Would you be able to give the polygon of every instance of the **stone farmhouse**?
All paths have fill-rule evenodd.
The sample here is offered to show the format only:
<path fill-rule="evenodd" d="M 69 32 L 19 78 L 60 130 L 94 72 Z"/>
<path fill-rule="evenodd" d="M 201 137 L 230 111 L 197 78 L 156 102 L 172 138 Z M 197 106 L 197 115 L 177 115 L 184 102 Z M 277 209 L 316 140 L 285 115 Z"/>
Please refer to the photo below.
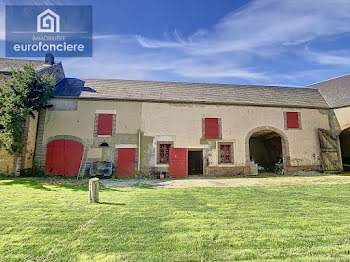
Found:
<path fill-rule="evenodd" d="M 247 174 L 256 170 L 273 172 L 278 162 L 286 174 L 300 170 L 314 170 L 331 172 L 342 172 L 350 167 L 350 74 L 303 87 L 269 86 L 147 81 L 110 79 L 89 79 L 65 78 L 61 62 L 8 59 L 0 59 L 0 69 L 2 74 L 10 74 L 10 68 L 18 67 L 26 63 L 32 64 L 39 73 L 48 73 L 54 75 L 57 81 L 54 98 L 51 102 L 54 107 L 39 112 L 36 119 L 28 119 L 26 126 L 26 137 L 27 147 L 21 155 L 8 157 L 4 151 L 0 156 L 0 173 L 14 173 L 22 169 L 31 168 L 33 163 L 48 175 L 78 176 L 88 174 L 90 165 L 97 161 L 111 161 L 114 165 L 113 174 L 117 176 L 133 176 L 139 173 L 156 173 L 165 172 L 172 177 L 185 177 L 189 175 L 218 176 L 227 176 Z"/>

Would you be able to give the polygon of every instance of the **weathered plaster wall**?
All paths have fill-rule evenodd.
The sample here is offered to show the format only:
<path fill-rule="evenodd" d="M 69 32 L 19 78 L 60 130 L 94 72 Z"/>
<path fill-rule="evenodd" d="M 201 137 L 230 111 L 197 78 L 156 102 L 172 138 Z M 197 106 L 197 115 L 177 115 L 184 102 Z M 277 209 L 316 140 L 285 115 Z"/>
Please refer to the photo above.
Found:
<path fill-rule="evenodd" d="M 53 136 L 58 135 L 71 135 L 90 140 L 93 139 L 95 114 L 96 110 L 117 110 L 116 123 L 116 132 L 119 134 L 136 134 L 138 129 L 140 128 L 141 116 L 141 103 L 133 102 L 94 101 L 85 101 L 81 100 L 77 102 L 77 108 L 74 110 L 65 111 L 61 109 L 61 111 L 47 110 L 45 121 L 45 128 L 43 136 L 44 141 Z M 61 100 L 63 104 L 68 100 Z"/>
<path fill-rule="evenodd" d="M 4 148 L 0 148 L 0 174 L 9 175 L 14 173 L 15 166 L 15 162 L 16 158 L 8 153 L 7 152 Z"/>
<path fill-rule="evenodd" d="M 52 137 L 66 135 L 82 139 L 89 149 L 87 155 L 89 161 L 101 160 L 112 160 L 116 162 L 116 148 L 120 145 L 138 145 L 137 134 L 139 128 L 142 132 L 141 155 L 141 168 L 147 172 L 155 168 L 162 171 L 168 171 L 168 164 L 157 164 L 157 141 L 169 141 L 174 142 L 174 147 L 193 149 L 203 149 L 204 156 L 205 170 L 217 175 L 226 175 L 235 172 L 247 172 L 247 159 L 246 154 L 247 136 L 250 131 L 257 128 L 268 126 L 279 131 L 287 140 L 289 156 L 288 162 L 292 166 L 308 167 L 319 165 L 319 144 L 317 134 L 317 128 L 329 129 L 328 114 L 316 109 L 277 108 L 269 107 L 239 106 L 188 104 L 153 103 L 149 102 L 103 101 L 60 99 L 54 99 L 54 110 L 47 110 L 39 127 L 40 132 L 38 140 L 42 147 L 41 151 L 46 150 L 45 145 Z M 222 132 L 222 137 L 220 141 L 233 143 L 234 151 L 233 155 L 234 163 L 219 165 L 218 160 L 217 141 L 209 141 L 202 138 L 202 118 L 213 117 L 221 118 Z M 94 137 L 94 124 L 96 110 L 116 110 L 116 135 L 110 138 Z M 302 129 L 285 129 L 284 111 L 295 111 L 300 112 Z M 109 142 L 110 148 L 99 148 L 99 144 L 103 142 Z M 42 154 L 41 161 L 43 166 L 45 154 Z"/>
<path fill-rule="evenodd" d="M 45 167 L 46 149 L 47 142 L 56 137 L 64 135 L 78 138 L 82 140 L 87 153 L 87 162 L 102 160 L 111 161 L 116 162 L 116 146 L 120 144 L 137 144 L 137 133 L 141 126 L 141 103 L 135 102 L 96 101 L 89 100 L 55 99 L 53 99 L 54 108 L 43 113 L 44 118 L 39 126 L 40 133 L 38 139 L 39 146 L 36 155 L 36 160 L 41 168 Z M 111 137 L 102 137 L 94 136 L 95 116 L 97 110 L 107 110 L 116 111 L 116 120 L 115 125 L 116 134 Z M 108 143 L 109 147 L 100 147 L 100 143 Z"/>
<path fill-rule="evenodd" d="M 346 128 L 350 127 L 350 105 L 349 107 L 345 107 L 336 109 L 334 109 L 334 113 L 337 119 L 339 125 L 338 129 L 340 129 L 337 131 L 340 131 Z"/>
<path fill-rule="evenodd" d="M 317 134 L 317 128 L 329 129 L 328 114 L 322 114 L 318 109 L 300 109 L 245 106 L 205 105 L 153 103 L 142 103 L 142 130 L 145 136 L 152 137 L 157 140 L 156 136 L 171 135 L 175 137 L 174 146 L 180 148 L 201 148 L 208 149 L 207 153 L 208 159 L 209 167 L 213 167 L 218 166 L 218 155 L 216 141 L 206 141 L 202 139 L 202 118 L 213 117 L 217 117 L 222 119 L 222 141 L 233 142 L 234 150 L 234 163 L 219 166 L 231 166 L 235 167 L 246 166 L 246 140 L 248 132 L 255 128 L 265 126 L 270 126 L 278 129 L 287 137 L 289 146 L 290 162 L 291 166 L 308 166 L 319 165 L 319 144 Z M 283 111 L 295 111 L 300 112 L 302 129 L 293 129 L 285 130 Z M 153 153 L 152 149 L 148 148 L 149 153 Z M 152 162 L 143 164 L 152 164 Z"/>

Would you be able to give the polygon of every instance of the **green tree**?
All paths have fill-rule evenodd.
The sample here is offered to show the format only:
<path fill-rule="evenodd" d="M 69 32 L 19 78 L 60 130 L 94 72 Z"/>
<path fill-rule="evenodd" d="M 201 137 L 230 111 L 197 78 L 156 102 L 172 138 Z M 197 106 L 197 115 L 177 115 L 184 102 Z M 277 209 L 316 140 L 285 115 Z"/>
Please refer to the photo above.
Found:
<path fill-rule="evenodd" d="M 27 116 L 35 117 L 34 112 L 51 106 L 47 102 L 53 97 L 55 81 L 54 81 L 53 77 L 46 74 L 39 74 L 34 70 L 32 66 L 27 65 L 20 69 L 14 70 L 11 77 L 2 80 L 0 87 L 0 146 L 4 146 L 7 151 L 11 154 L 22 152 L 23 146 L 23 134 L 25 121 Z"/>

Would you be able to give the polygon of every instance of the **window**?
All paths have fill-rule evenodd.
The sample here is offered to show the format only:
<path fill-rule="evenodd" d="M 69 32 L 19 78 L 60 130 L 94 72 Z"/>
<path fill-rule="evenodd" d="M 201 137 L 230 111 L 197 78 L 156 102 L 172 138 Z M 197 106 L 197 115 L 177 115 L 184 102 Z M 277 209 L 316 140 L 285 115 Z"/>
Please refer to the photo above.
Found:
<path fill-rule="evenodd" d="M 112 114 L 98 114 L 97 133 L 97 135 L 107 135 L 111 136 L 113 132 L 113 122 L 114 115 Z"/>
<path fill-rule="evenodd" d="M 287 129 L 299 129 L 300 127 L 300 113 L 298 112 L 285 112 L 285 124 Z"/>
<path fill-rule="evenodd" d="M 219 158 L 218 160 L 219 164 L 229 163 L 233 163 L 232 158 L 232 143 L 219 143 Z"/>
<path fill-rule="evenodd" d="M 205 139 L 219 139 L 220 137 L 219 122 L 220 122 L 218 118 L 205 118 L 204 123 L 204 135 Z"/>
<path fill-rule="evenodd" d="M 159 144 L 159 163 L 169 163 L 169 149 L 171 148 L 171 144 Z"/>

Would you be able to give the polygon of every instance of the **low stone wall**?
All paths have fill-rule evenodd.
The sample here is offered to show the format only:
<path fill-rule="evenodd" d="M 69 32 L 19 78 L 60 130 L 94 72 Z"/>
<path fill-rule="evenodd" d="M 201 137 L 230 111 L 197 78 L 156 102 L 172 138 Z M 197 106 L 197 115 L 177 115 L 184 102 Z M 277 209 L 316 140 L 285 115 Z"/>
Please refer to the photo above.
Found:
<path fill-rule="evenodd" d="M 250 167 L 248 166 L 242 166 L 228 167 L 224 167 L 216 166 L 214 167 L 206 167 L 204 176 L 215 177 L 229 177 L 233 176 L 246 175 L 250 173 Z"/>
<path fill-rule="evenodd" d="M 157 173 L 164 172 L 169 172 L 169 166 L 163 166 L 165 167 L 159 166 L 160 167 L 156 166 L 158 167 L 151 167 L 143 168 L 142 171 L 144 173 L 150 175 Z"/>
<path fill-rule="evenodd" d="M 310 165 L 308 166 L 287 166 L 285 172 L 287 174 L 291 174 L 295 172 L 302 171 L 315 171 L 319 172 L 323 170 L 322 169 L 321 166 L 317 165 Z"/>

